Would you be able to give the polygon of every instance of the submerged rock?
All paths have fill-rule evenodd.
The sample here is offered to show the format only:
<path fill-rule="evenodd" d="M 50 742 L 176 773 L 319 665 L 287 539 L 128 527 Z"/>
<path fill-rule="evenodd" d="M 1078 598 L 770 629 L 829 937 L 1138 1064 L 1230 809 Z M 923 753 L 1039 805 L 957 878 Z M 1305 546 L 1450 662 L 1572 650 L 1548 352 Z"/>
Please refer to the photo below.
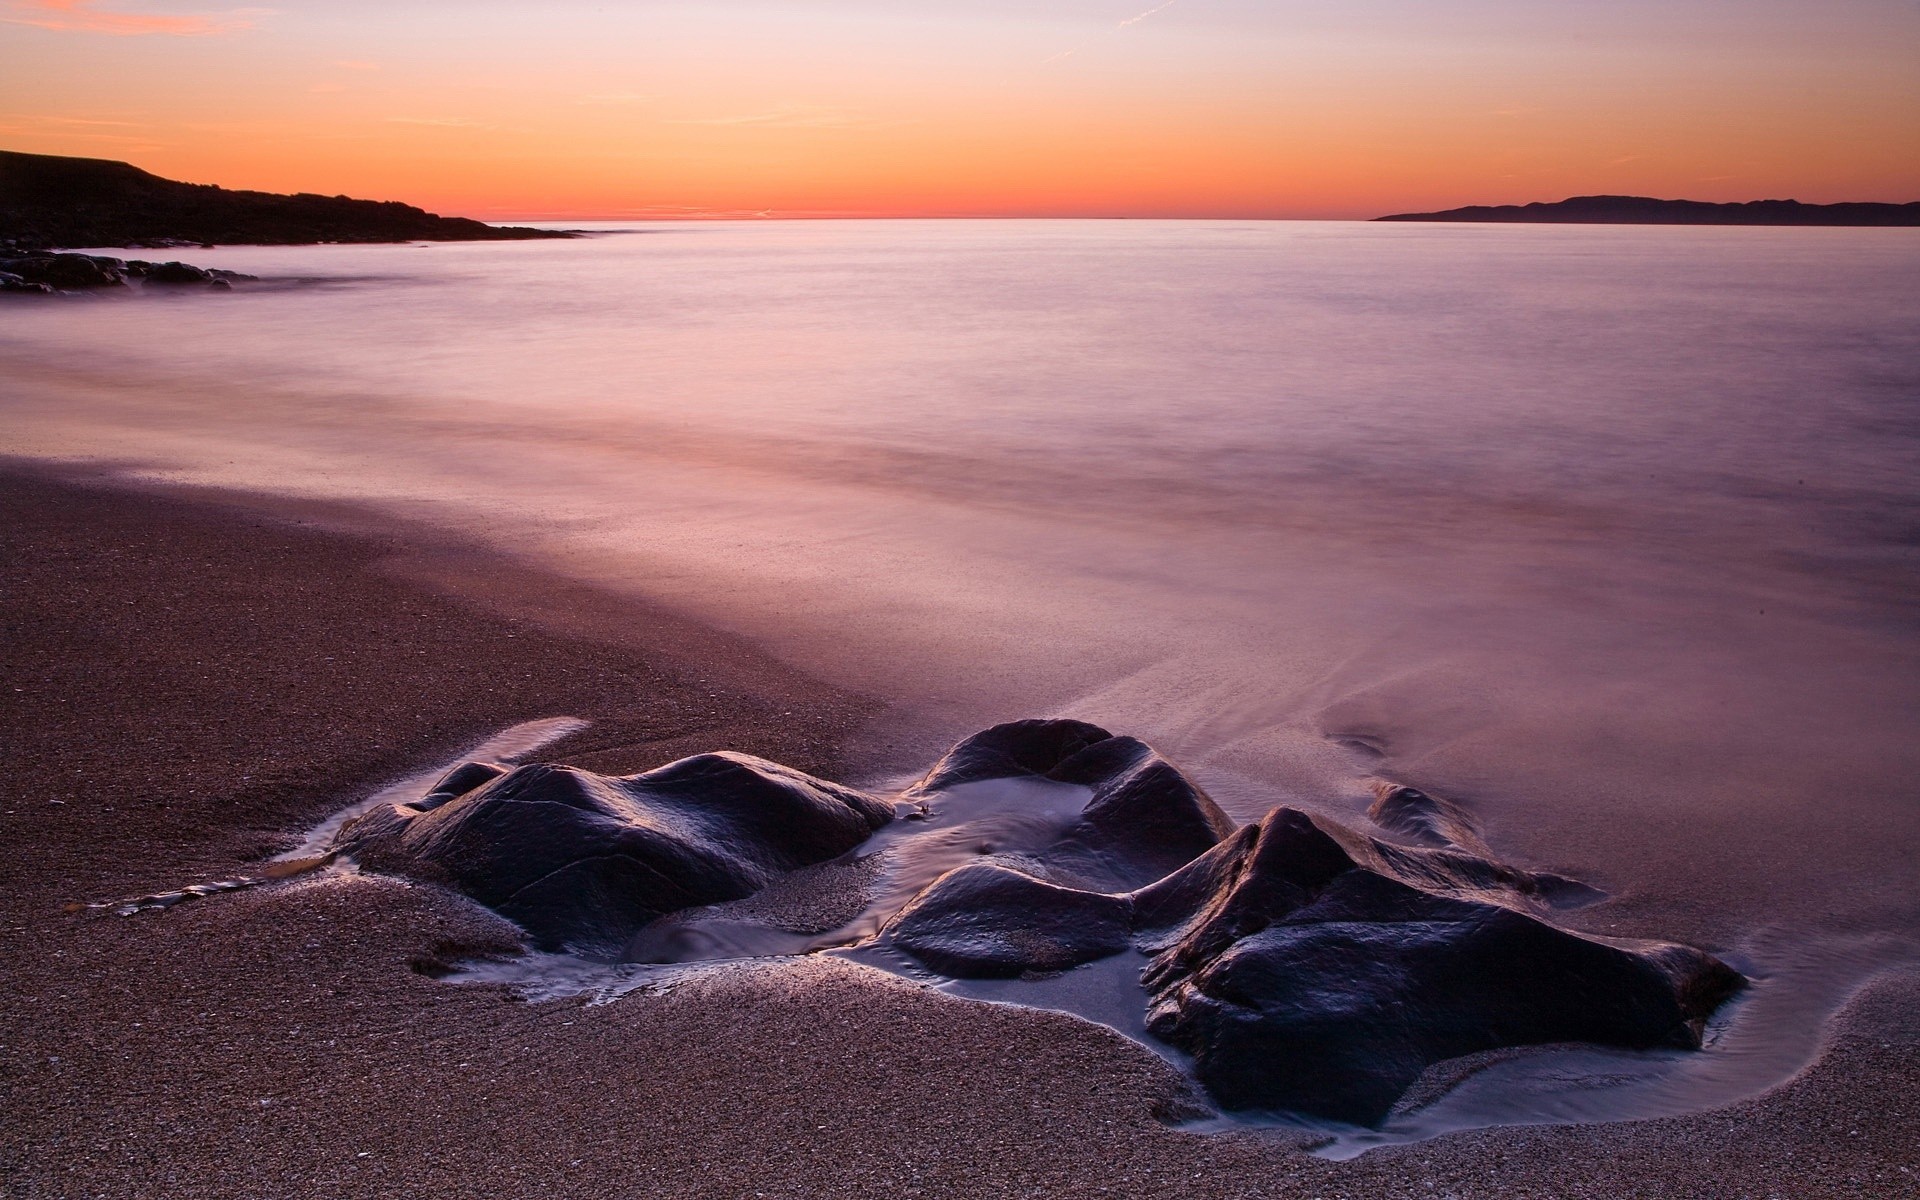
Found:
<path fill-rule="evenodd" d="M 963 740 L 903 796 L 923 819 L 999 780 L 1018 781 L 997 803 L 1055 805 L 1023 825 L 1034 839 L 1005 850 L 980 844 L 972 861 L 918 858 L 883 912 L 857 936 L 953 979 L 1041 977 L 1136 951 L 1149 1033 L 1191 1055 L 1195 1074 L 1222 1107 L 1306 1113 L 1358 1124 L 1376 1124 L 1430 1065 L 1479 1051 L 1562 1041 L 1630 1048 L 1698 1047 L 1704 1020 L 1745 981 L 1732 968 L 1689 946 L 1592 938 L 1549 923 L 1550 909 L 1601 895 L 1572 881 L 1496 861 L 1464 807 L 1403 786 L 1384 785 L 1369 815 L 1388 840 L 1287 806 L 1239 829 L 1204 792 L 1144 743 L 1076 721 L 1018 721 Z M 344 827 L 338 847 L 371 866 L 447 883 L 522 925 L 540 947 L 611 956 L 638 945 L 647 961 L 682 961 L 705 953 L 795 953 L 827 942 L 757 935 L 749 911 L 734 903 L 815 863 L 869 864 L 846 876 L 877 880 L 871 856 L 895 853 L 917 835 L 902 825 L 878 851 L 863 846 L 893 813 L 877 798 L 744 755 L 718 754 L 683 760 L 647 774 L 614 779 L 567 767 L 463 765 L 418 802 L 382 807 Z M 965 834 L 929 818 L 927 837 Z"/>

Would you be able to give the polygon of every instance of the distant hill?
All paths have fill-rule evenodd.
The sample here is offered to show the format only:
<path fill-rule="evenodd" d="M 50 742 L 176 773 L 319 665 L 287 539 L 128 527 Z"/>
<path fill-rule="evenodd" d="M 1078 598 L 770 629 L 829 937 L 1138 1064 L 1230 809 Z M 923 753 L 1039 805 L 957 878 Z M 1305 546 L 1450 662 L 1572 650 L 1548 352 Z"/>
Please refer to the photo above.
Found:
<path fill-rule="evenodd" d="M 1794 200 L 1764 200 L 1741 203 L 1719 203 L 1624 196 L 1583 196 L 1552 203 L 1537 202 L 1524 205 L 1472 206 L 1430 213 L 1395 214 L 1374 219 L 1379 221 L 1722 225 L 1841 226 L 1920 226 L 1920 203 L 1869 203 L 1803 204 Z"/>
<path fill-rule="evenodd" d="M 438 216 L 405 204 L 306 194 L 285 195 L 171 181 L 118 161 L 0 151 L 0 245 L 23 249 L 92 246 L 163 246 L 183 244 L 304 244 L 326 242 L 369 242 L 502 240 L 573 236 L 559 231 L 490 226 L 475 220 Z"/>

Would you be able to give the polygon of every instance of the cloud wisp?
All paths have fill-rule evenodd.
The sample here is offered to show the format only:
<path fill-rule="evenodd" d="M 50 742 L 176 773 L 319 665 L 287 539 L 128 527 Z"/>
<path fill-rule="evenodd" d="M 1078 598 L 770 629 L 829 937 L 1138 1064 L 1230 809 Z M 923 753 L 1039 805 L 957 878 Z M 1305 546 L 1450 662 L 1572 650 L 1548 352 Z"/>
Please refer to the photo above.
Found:
<path fill-rule="evenodd" d="M 1179 2 L 1179 0 L 1162 0 L 1162 2 L 1128 17 L 1119 20 L 1108 30 L 1108 34 L 1113 34 L 1144 21 Z M 1041 61 L 1041 65 L 1048 65 L 1076 55 L 1082 47 L 1076 46 L 1049 56 Z"/>
<path fill-rule="evenodd" d="M 1169 7 L 1179 0 L 1163 0 L 1163 2 L 1133 16 L 1120 20 L 1115 28 L 1124 28 L 1138 23 Z"/>
<path fill-rule="evenodd" d="M 172 36 L 204 36 L 225 34 L 251 28 L 257 18 L 273 11 L 260 8 L 246 8 L 210 13 L 185 13 L 173 14 L 100 9 L 98 0 L 7 0 L 0 22 L 66 32 L 79 32 L 123 36 L 159 35 Z"/>

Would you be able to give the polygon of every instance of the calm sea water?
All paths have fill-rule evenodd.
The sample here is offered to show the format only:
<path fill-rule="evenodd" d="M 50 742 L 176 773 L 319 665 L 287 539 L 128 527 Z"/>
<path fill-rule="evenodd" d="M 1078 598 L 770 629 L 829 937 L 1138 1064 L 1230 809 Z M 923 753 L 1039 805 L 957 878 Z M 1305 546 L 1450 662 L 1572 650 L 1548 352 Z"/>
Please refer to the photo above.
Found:
<path fill-rule="evenodd" d="M 1511 857 L 1592 880 L 1620 897 L 1590 918 L 1598 931 L 1692 937 L 1728 951 L 1783 929 L 1871 933 L 1920 928 L 1920 240 L 1907 231 L 1102 222 L 775 222 L 675 225 L 546 244 L 218 249 L 189 257 L 282 281 L 242 292 L 8 304 L 0 313 L 0 383 L 7 447 L 18 455 L 120 462 L 165 477 L 357 501 L 466 532 L 551 569 L 631 591 L 752 638 L 813 672 L 894 701 L 872 771 L 919 765 L 942 741 L 994 720 L 1055 712 L 1152 739 L 1245 817 L 1282 800 L 1352 817 L 1374 773 L 1465 798 Z"/>

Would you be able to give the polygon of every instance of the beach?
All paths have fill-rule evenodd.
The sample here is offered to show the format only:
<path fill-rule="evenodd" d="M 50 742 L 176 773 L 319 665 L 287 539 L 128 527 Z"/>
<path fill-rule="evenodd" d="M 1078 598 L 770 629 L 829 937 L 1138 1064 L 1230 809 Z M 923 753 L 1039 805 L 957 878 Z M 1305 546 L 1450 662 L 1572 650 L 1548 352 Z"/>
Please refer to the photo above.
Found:
<path fill-rule="evenodd" d="M 1375 1150 L 1343 1163 L 1304 1154 L 1313 1136 L 1279 1131 L 1194 1132 L 1191 1087 L 1169 1063 L 1109 1030 L 1057 1014 L 956 1000 L 865 968 L 818 958 L 723 967 L 661 993 L 527 1003 L 501 988 L 442 981 L 437 967 L 465 954 L 512 952 L 513 927 L 438 889 L 370 875 L 310 876 L 125 918 L 65 907 L 242 874 L 333 810 L 517 721 L 567 714 L 594 724 L 541 754 L 607 772 L 637 771 L 698 750 L 737 748 L 833 777 L 860 770 L 846 747 L 873 758 L 880 704 L 805 676 L 732 637 L 518 564 L 373 511 L 198 489 L 135 489 L 113 472 L 69 467 L 63 479 L 16 467 L 5 479 L 8 774 L 3 809 L 5 973 L 0 976 L 0 1174 L 7 1196 L 615 1195 L 734 1196 L 1887 1196 L 1919 1193 L 1912 1098 L 1920 1071 L 1920 970 L 1883 971 L 1845 1001 L 1808 1068 L 1767 1093 L 1693 1115 L 1635 1122 L 1489 1129 Z M 1815 871 L 1846 867 L 1802 846 Z"/>
<path fill-rule="evenodd" d="M 1920 157 L 1920 4 L 1711 4 L 1329 4 L 1124 0 L 198 6 L 133 0 L 0 0 L 14 102 L 0 125 L 0 1200 L 403 1197 L 1354 1200 L 1920 1200 Z"/>

